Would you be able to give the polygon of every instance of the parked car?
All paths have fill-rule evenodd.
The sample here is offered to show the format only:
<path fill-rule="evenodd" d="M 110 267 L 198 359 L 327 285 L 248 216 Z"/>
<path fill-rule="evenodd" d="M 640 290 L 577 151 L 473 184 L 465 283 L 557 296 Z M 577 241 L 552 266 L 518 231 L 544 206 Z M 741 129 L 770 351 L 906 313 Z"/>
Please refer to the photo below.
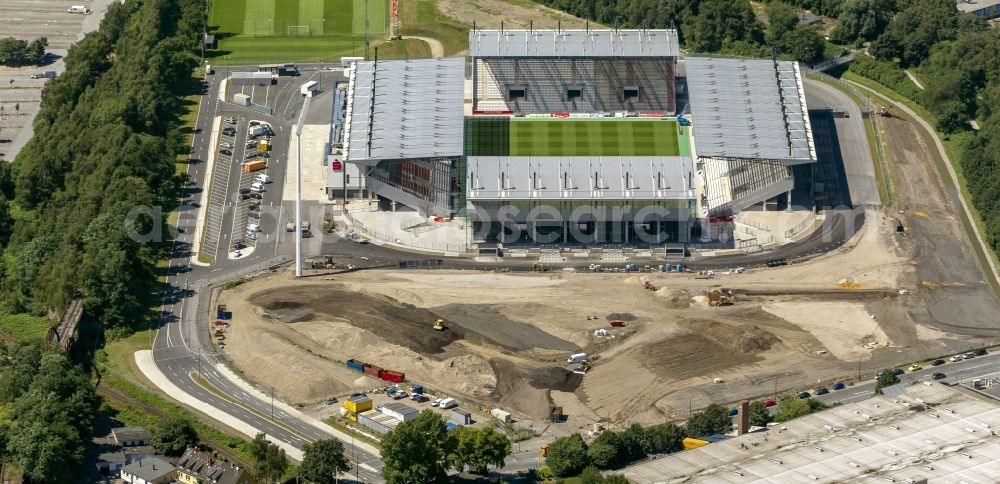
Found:
<path fill-rule="evenodd" d="M 241 239 L 237 239 L 233 241 L 233 245 L 234 249 L 238 249 L 236 250 L 242 249 L 247 247 L 245 241 Z"/>
<path fill-rule="evenodd" d="M 878 372 L 874 373 L 874 378 L 877 379 L 881 377 L 885 372 L 883 371 L 876 371 Z"/>
<path fill-rule="evenodd" d="M 809 392 L 807 391 L 802 391 L 797 395 L 799 399 L 805 399 L 810 397 L 811 396 Z"/>
<path fill-rule="evenodd" d="M 974 354 L 977 356 L 982 356 L 987 354 L 988 352 L 985 348 L 982 348 L 975 350 Z"/>
<path fill-rule="evenodd" d="M 32 80 L 33 79 L 55 78 L 57 75 L 55 71 L 46 71 L 39 73 L 34 73 L 29 76 Z"/>
<path fill-rule="evenodd" d="M 228 124 L 235 124 L 237 123 L 237 119 L 236 118 L 232 116 L 229 116 L 224 119 L 224 121 Z"/>
<path fill-rule="evenodd" d="M 772 399 L 768 399 L 763 402 L 763 407 L 768 408 L 777 405 L 776 401 Z"/>
<path fill-rule="evenodd" d="M 255 211 L 252 211 L 248 213 L 248 218 L 254 220 L 259 220 L 260 218 L 260 213 Z"/>
<path fill-rule="evenodd" d="M 231 150 L 223 148 L 220 148 L 219 153 L 224 155 L 231 156 L 232 156 L 233 152 Z"/>
<path fill-rule="evenodd" d="M 223 129 L 223 134 L 228 136 L 232 136 L 236 134 L 236 129 L 233 127 L 227 127 Z"/>
<path fill-rule="evenodd" d="M 946 378 L 946 375 L 943 373 L 939 372 L 935 372 L 932 376 L 932 378 L 936 380 Z"/>
<path fill-rule="evenodd" d="M 246 194 L 251 192 L 252 191 L 248 188 L 244 187 L 245 188 L 239 188 L 239 193 L 242 194 Z"/>
<path fill-rule="evenodd" d="M 977 355 L 973 352 L 968 352 L 964 354 L 963 353 L 963 358 L 966 359 L 971 359 L 975 357 Z"/>
<path fill-rule="evenodd" d="M 334 396 L 332 396 L 324 401 L 326 405 L 331 405 L 335 403 L 337 403 L 338 399 Z"/>
<path fill-rule="evenodd" d="M 431 402 L 431 406 L 436 407 L 438 407 L 442 399 L 438 398 L 436 399 L 435 399 Z"/>
<path fill-rule="evenodd" d="M 830 387 L 834 390 L 841 390 L 845 388 L 845 384 L 842 382 L 836 382 Z"/>
<path fill-rule="evenodd" d="M 933 366 L 939 366 L 945 363 L 946 362 L 942 359 L 936 359 L 930 364 Z"/>
<path fill-rule="evenodd" d="M 815 395 L 821 395 L 829 393 L 829 390 L 825 387 L 819 387 L 815 389 Z"/>
<path fill-rule="evenodd" d="M 919 364 L 914 364 L 907 368 L 908 373 L 909 372 L 913 372 L 918 371 L 922 369 L 922 366 Z"/>
<path fill-rule="evenodd" d="M 893 369 L 893 374 L 897 376 L 901 375 L 905 373 L 905 370 L 902 368 L 897 368 Z"/>
<path fill-rule="evenodd" d="M 954 355 L 949 358 L 949 361 L 954 362 L 960 361 L 963 359 L 962 355 Z"/>
<path fill-rule="evenodd" d="M 260 122 L 255 120 L 249 122 L 249 126 L 256 126 L 260 125 Z"/>
<path fill-rule="evenodd" d="M 228 142 L 224 142 L 220 144 L 220 148 L 226 149 L 230 149 L 229 150 L 233 149 L 233 145 L 230 143 Z"/>

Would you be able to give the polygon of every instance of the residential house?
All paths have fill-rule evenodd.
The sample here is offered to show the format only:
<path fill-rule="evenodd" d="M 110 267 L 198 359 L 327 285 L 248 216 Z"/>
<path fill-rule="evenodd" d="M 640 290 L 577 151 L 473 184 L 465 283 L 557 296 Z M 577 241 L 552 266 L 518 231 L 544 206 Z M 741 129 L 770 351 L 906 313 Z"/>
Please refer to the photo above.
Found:
<path fill-rule="evenodd" d="M 216 459 L 211 453 L 200 451 L 193 447 L 189 447 L 177 463 L 177 480 L 185 484 L 248 484 L 252 481 L 249 472 L 232 463 Z"/>
<path fill-rule="evenodd" d="M 176 474 L 174 466 L 157 457 L 149 457 L 129 464 L 121 468 L 120 473 L 121 478 L 127 483 L 134 484 L 163 484 L 170 483 L 174 478 Z"/>

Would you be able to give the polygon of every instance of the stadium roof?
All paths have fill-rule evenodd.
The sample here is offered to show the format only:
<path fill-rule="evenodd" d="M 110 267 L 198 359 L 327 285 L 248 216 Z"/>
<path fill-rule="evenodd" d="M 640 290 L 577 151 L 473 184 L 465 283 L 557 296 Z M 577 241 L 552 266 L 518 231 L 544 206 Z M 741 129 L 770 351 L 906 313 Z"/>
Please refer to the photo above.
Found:
<path fill-rule="evenodd" d="M 989 8 L 996 5 L 1000 5 L 1000 0 L 975 0 L 969 1 L 957 0 L 957 8 L 960 12 L 969 13 L 973 13 L 979 10 Z"/>
<path fill-rule="evenodd" d="M 642 30 L 596 30 L 592 29 L 580 30 L 491 30 L 471 29 L 469 33 L 469 56 L 474 57 L 678 57 L 680 53 L 676 29 Z"/>
<path fill-rule="evenodd" d="M 846 404 L 770 427 L 768 431 L 752 433 L 675 454 L 624 469 L 623 476 L 636 483 L 708 482 L 719 483 L 879 482 L 1000 482 L 1000 468 L 995 459 L 1000 453 L 1000 438 L 995 430 L 1000 424 L 1000 407 L 939 384 L 916 383 L 908 387 L 906 393 L 897 397 L 879 396 L 859 402 Z"/>
<path fill-rule="evenodd" d="M 746 59 L 687 57 L 685 63 L 695 145 L 698 156 L 753 158 L 779 160 L 792 164 L 813 161 L 817 159 L 799 67 L 796 62 L 761 59 Z"/>
<path fill-rule="evenodd" d="M 692 161 L 689 157 L 669 156 L 604 156 L 600 157 L 560 156 L 472 156 L 467 159 L 466 171 L 469 200 L 538 199 L 542 200 L 657 199 L 685 199 L 694 198 L 691 179 Z"/>
<path fill-rule="evenodd" d="M 464 75 L 464 58 L 456 57 L 434 59 L 357 62 L 352 67 L 348 91 L 348 107 L 345 122 L 345 159 L 350 161 L 434 158 L 461 156 L 463 151 Z"/>

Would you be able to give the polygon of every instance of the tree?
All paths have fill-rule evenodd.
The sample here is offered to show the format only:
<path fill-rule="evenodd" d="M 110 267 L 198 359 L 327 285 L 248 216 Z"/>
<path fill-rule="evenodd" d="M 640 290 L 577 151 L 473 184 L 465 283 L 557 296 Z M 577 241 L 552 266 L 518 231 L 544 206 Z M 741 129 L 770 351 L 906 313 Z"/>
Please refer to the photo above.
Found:
<path fill-rule="evenodd" d="M 822 409 L 828 408 L 828 406 L 822 402 L 813 398 L 803 399 L 797 399 L 789 398 L 779 403 L 778 408 L 773 420 L 777 422 L 782 422 L 794 419 Z"/>
<path fill-rule="evenodd" d="M 899 378 L 892 369 L 887 369 L 882 371 L 881 375 L 877 379 L 875 387 L 875 395 L 882 395 L 882 389 L 889 386 L 894 385 L 900 382 Z"/>
<path fill-rule="evenodd" d="M 476 429 L 466 428 L 455 429 L 452 433 L 456 440 L 453 451 L 449 457 L 452 466 L 461 472 L 467 466 L 471 468 L 473 472 L 486 475 L 489 464 L 502 469 L 506 457 L 510 454 L 511 446 L 509 439 L 504 435 L 497 432 L 490 427 Z"/>
<path fill-rule="evenodd" d="M 781 43 L 784 36 L 795 29 L 799 21 L 798 13 L 796 9 L 790 5 L 782 1 L 775 0 L 767 3 L 768 28 L 767 35 L 768 43 L 773 45 Z"/>
<path fill-rule="evenodd" d="M 182 455 L 188 446 L 196 444 L 198 440 L 198 435 L 190 420 L 183 417 L 169 417 L 160 421 L 153 432 L 151 444 L 153 448 L 165 455 L 174 457 Z"/>
<path fill-rule="evenodd" d="M 390 484 L 440 482 L 447 482 L 446 469 L 447 456 L 453 452 L 454 441 L 447 432 L 443 418 L 438 414 L 425 409 L 416 418 L 398 425 L 394 430 L 383 437 L 381 443 L 383 462 L 382 477 Z"/>
<path fill-rule="evenodd" d="M 299 471 L 301 477 L 316 484 L 327 484 L 336 482 L 337 473 L 348 471 L 351 467 L 344 454 L 343 443 L 336 439 L 328 439 L 305 445 L 303 449 L 304 455 Z"/>
<path fill-rule="evenodd" d="M 579 474 L 579 482 L 582 484 L 602 484 L 606 481 L 598 468 L 593 466 L 588 466 Z M 592 445 L 591 449 L 593 449 Z"/>
<path fill-rule="evenodd" d="M 642 458 L 651 453 L 652 445 L 648 439 L 642 426 L 636 423 L 632 423 L 622 434 L 622 445 L 620 449 L 620 458 L 625 462 L 630 462 Z"/>
<path fill-rule="evenodd" d="M 699 437 L 728 432 L 732 429 L 732 418 L 726 408 L 718 404 L 712 403 L 702 411 L 696 414 L 687 422 L 686 428 L 688 436 L 693 437 Z"/>
<path fill-rule="evenodd" d="M 800 26 L 785 34 L 781 40 L 781 50 L 789 54 L 796 60 L 810 64 L 822 61 L 825 49 L 823 40 L 814 28 L 807 26 Z"/>
<path fill-rule="evenodd" d="M 45 51 L 48 45 L 47 38 L 45 37 L 41 37 L 29 43 L 26 49 L 26 56 L 28 61 L 36 65 L 40 65 L 45 62 L 46 55 Z"/>
<path fill-rule="evenodd" d="M 568 436 L 559 438 L 549 444 L 549 449 L 546 459 L 547 465 L 555 476 L 560 477 L 564 477 L 578 474 L 587 464 L 588 459 L 587 452 L 587 447 L 579 433 Z"/>
<path fill-rule="evenodd" d="M 602 469 L 607 469 L 617 465 L 621 462 L 621 452 L 623 445 L 623 440 L 621 434 L 613 431 L 605 431 L 596 438 L 587 449 L 586 454 L 592 464 Z"/>
<path fill-rule="evenodd" d="M 275 444 L 267 440 L 265 433 L 258 433 L 248 446 L 248 450 L 252 459 L 254 460 L 254 473 L 258 478 L 270 480 L 275 480 L 281 477 L 287 469 L 288 465 L 288 461 L 284 450 L 279 447 Z"/>
<path fill-rule="evenodd" d="M 839 43 L 853 43 L 859 39 L 870 40 L 874 39 L 881 33 L 888 21 L 889 16 L 888 5 L 881 6 L 878 4 L 890 4 L 890 2 L 875 0 L 845 0 L 841 8 L 837 23 L 830 36 L 832 41 Z"/>
<path fill-rule="evenodd" d="M 752 401 L 749 406 L 749 424 L 754 426 L 765 427 L 770 422 L 772 418 L 767 409 L 761 401 Z"/>
<path fill-rule="evenodd" d="M 650 454 L 678 452 L 683 449 L 684 430 L 673 422 L 668 422 L 645 428 L 646 438 L 650 445 Z"/>

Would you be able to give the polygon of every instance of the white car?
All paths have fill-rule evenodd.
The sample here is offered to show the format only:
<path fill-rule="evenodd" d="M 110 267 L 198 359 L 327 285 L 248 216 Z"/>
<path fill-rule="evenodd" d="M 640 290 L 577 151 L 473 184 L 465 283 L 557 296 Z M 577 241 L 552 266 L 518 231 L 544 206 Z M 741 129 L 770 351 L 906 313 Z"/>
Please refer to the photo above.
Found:
<path fill-rule="evenodd" d="M 436 407 L 439 405 L 442 399 L 438 398 L 439 399 L 435 399 L 431 402 L 431 406 Z"/>
<path fill-rule="evenodd" d="M 959 355 L 955 355 L 951 357 L 950 356 L 949 361 L 954 362 L 960 361 L 963 360 L 963 356 Z"/>

